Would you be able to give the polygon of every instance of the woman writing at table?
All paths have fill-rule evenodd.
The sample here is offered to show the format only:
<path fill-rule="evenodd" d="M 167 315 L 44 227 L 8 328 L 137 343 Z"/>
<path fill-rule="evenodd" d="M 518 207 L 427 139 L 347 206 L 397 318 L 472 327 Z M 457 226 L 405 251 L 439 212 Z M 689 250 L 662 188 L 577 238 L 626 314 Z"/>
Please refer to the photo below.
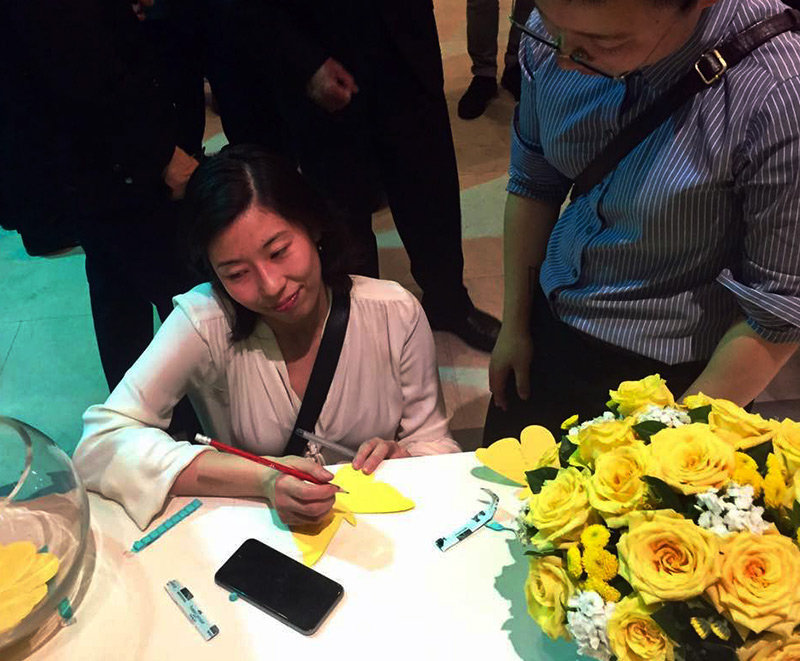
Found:
<path fill-rule="evenodd" d="M 336 264 L 342 252 L 334 248 L 329 218 L 322 199 L 293 168 L 255 148 L 229 148 L 200 165 L 187 186 L 185 235 L 192 261 L 211 281 L 175 298 L 175 308 L 151 344 L 103 405 L 91 406 L 84 415 L 84 434 L 73 458 L 86 486 L 120 502 L 142 529 L 162 509 L 169 494 L 265 498 L 286 524 L 310 523 L 322 519 L 332 507 L 337 487 L 307 483 L 247 460 L 172 439 L 166 432 L 174 405 L 188 392 L 208 435 L 257 455 L 283 455 L 306 389 L 328 315 L 332 291 L 350 294 L 350 316 L 338 364 L 315 430 L 318 435 L 358 451 L 352 465 L 371 473 L 383 459 L 460 451 L 450 436 L 438 376 L 432 332 L 417 300 L 396 283 L 349 275 Z M 280 460 L 304 470 L 327 482 L 333 475 L 310 458 L 287 457 Z"/>

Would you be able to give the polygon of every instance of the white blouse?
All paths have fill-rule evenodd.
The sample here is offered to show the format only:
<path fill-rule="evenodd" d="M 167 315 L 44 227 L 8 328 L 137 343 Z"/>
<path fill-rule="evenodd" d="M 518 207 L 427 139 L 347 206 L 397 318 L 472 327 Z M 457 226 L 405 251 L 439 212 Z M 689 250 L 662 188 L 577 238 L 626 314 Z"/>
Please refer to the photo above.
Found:
<path fill-rule="evenodd" d="M 207 435 L 259 455 L 282 455 L 302 403 L 291 387 L 287 369 L 273 332 L 260 320 L 250 338 L 232 345 L 229 340 L 231 328 L 226 306 L 207 283 L 175 298 L 175 307 L 152 342 L 103 404 L 90 407 L 84 415 L 84 434 L 72 458 L 87 487 L 121 503 L 136 523 L 143 529 L 162 508 L 176 477 L 199 453 L 211 449 L 173 440 L 166 432 L 175 404 L 188 393 Z M 437 369 L 434 343 L 430 327 L 418 301 L 397 283 L 353 276 L 350 317 L 339 362 L 314 433 L 354 449 L 373 437 L 398 441 L 413 456 L 461 451 L 450 435 Z"/>

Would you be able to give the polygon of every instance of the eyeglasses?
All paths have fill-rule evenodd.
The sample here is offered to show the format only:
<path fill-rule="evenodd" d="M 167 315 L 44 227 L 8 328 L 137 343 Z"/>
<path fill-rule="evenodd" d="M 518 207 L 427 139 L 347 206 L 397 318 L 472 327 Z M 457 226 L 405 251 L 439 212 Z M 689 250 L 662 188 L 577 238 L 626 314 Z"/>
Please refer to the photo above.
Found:
<path fill-rule="evenodd" d="M 536 33 L 515 19 L 516 11 L 516 0 L 512 0 L 512 11 L 509 19 L 512 25 L 531 38 L 553 50 L 556 54 L 569 59 L 588 71 L 611 80 L 623 81 L 650 58 L 680 17 L 680 12 L 658 39 L 651 50 L 638 67 L 620 74 L 611 74 L 595 66 L 588 61 L 589 56 L 583 49 L 579 48 L 568 54 L 562 51 L 562 38 L 560 34 L 554 41 L 548 36 L 544 36 Z M 535 5 L 533 10 L 537 11 Z"/>
<path fill-rule="evenodd" d="M 512 15 L 508 16 L 511 24 L 522 32 L 536 41 L 552 49 L 556 54 L 568 58 L 590 72 L 612 80 L 623 81 L 631 72 L 627 72 L 620 74 L 611 74 L 593 65 L 585 59 L 589 56 L 582 49 L 578 49 L 568 54 L 562 52 L 562 39 L 560 35 L 553 41 L 546 37 L 535 33 L 523 24 L 516 20 L 513 15 L 516 3 L 512 3 Z"/>

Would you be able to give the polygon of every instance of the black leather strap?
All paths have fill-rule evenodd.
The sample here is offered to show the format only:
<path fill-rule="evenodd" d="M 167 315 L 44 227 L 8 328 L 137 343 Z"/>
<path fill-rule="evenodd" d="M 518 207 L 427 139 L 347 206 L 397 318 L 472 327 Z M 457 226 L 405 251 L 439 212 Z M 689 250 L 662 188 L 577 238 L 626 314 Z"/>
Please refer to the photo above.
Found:
<path fill-rule="evenodd" d="M 325 401 L 339 360 L 348 325 L 350 310 L 350 298 L 349 293 L 333 292 L 331 308 L 318 351 L 295 425 L 284 452 L 284 456 L 289 455 L 303 456 L 307 446 L 307 441 L 296 434 L 298 428 L 313 432 Z"/>
<path fill-rule="evenodd" d="M 715 48 L 702 54 L 691 70 L 682 76 L 676 83 L 613 138 L 575 179 L 571 195 L 571 202 L 585 194 L 604 179 L 606 175 L 614 169 L 621 160 L 690 98 L 713 85 L 730 69 L 736 65 L 748 54 L 782 32 L 800 30 L 800 10 L 788 9 L 781 13 L 759 22 L 727 40 Z"/>

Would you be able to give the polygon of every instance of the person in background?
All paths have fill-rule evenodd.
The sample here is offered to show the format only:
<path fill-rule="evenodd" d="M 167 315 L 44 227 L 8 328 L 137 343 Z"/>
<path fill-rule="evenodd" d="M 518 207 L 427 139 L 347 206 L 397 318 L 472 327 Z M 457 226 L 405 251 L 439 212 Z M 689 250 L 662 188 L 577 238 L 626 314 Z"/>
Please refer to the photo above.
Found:
<path fill-rule="evenodd" d="M 745 405 L 754 400 L 798 348 L 800 330 L 800 34 L 789 31 L 772 38 L 693 97 L 635 147 L 601 182 L 559 212 L 573 181 L 609 140 L 698 63 L 720 69 L 713 50 L 725 39 L 788 9 L 778 0 L 538 0 L 521 45 L 522 97 L 513 123 L 510 177 L 505 214 L 505 292 L 502 330 L 490 362 L 490 387 L 495 397 L 487 416 L 484 442 L 517 435 L 526 424 L 541 423 L 558 434 L 560 422 L 577 412 L 589 418 L 600 414 L 609 390 L 624 381 L 659 372 L 677 396 L 699 392 Z"/>
<path fill-rule="evenodd" d="M 490 351 L 500 326 L 498 320 L 475 308 L 464 285 L 459 180 L 443 85 L 442 63 L 432 5 L 428 0 L 413 0 L 405 3 L 339 0 L 328 2 L 265 0 L 258 2 L 239 0 L 237 6 L 240 43 L 248 48 L 258 76 L 250 83 L 255 89 L 271 89 L 291 143 L 293 153 L 302 170 L 321 191 L 348 228 L 361 259 L 356 272 L 376 278 L 379 272 L 377 242 L 372 226 L 372 214 L 387 202 L 409 259 L 413 277 L 423 292 L 422 304 L 434 330 L 450 331 L 480 350 Z"/>
<path fill-rule="evenodd" d="M 458 116 L 462 119 L 474 119 L 482 115 L 489 103 L 497 94 L 497 78 L 498 34 L 500 15 L 498 0 L 467 0 L 467 49 L 472 62 L 471 72 L 473 77 L 468 87 L 458 104 Z M 504 68 L 500 83 L 518 102 L 520 98 L 521 72 L 518 56 L 521 32 L 518 27 L 511 25 L 504 57 Z M 534 5 L 533 0 L 516 0 L 512 5 L 512 17 L 516 23 L 525 24 Z"/>
<path fill-rule="evenodd" d="M 314 433 L 357 451 L 352 466 L 370 474 L 385 459 L 460 451 L 449 432 L 430 328 L 417 300 L 396 283 L 347 274 L 342 246 L 323 199 L 291 165 L 260 150 L 243 146 L 227 148 L 203 163 L 194 174 L 187 189 L 185 236 L 192 262 L 211 281 L 175 298 L 176 308 L 159 331 L 155 339 L 103 405 L 90 407 L 84 416 L 84 433 L 73 460 L 86 486 L 120 502 L 142 529 L 159 512 L 170 494 L 264 498 L 286 524 L 317 522 L 331 510 L 337 488 L 329 484 L 312 485 L 243 458 L 175 440 L 165 433 L 175 403 L 188 392 L 209 436 L 259 455 L 283 455 L 307 389 L 334 293 L 350 298 L 350 314 L 341 354 Z M 311 458 L 293 457 L 281 459 L 327 483 L 333 476 Z M 310 445 L 307 454 L 325 461 Z"/>
<path fill-rule="evenodd" d="M 153 304 L 163 320 L 172 311 L 171 298 L 197 282 L 179 259 L 175 233 L 179 199 L 197 162 L 177 145 L 173 107 L 158 85 L 157 68 L 128 0 L 76 0 L 67 4 L 50 0 L 0 1 L 5 26 L 0 44 L 0 134 L 3 147 L 0 151 L 0 217 L 18 227 L 23 234 L 41 235 L 53 220 L 73 231 L 83 249 L 96 338 L 107 383 L 112 390 L 153 337 Z"/>

